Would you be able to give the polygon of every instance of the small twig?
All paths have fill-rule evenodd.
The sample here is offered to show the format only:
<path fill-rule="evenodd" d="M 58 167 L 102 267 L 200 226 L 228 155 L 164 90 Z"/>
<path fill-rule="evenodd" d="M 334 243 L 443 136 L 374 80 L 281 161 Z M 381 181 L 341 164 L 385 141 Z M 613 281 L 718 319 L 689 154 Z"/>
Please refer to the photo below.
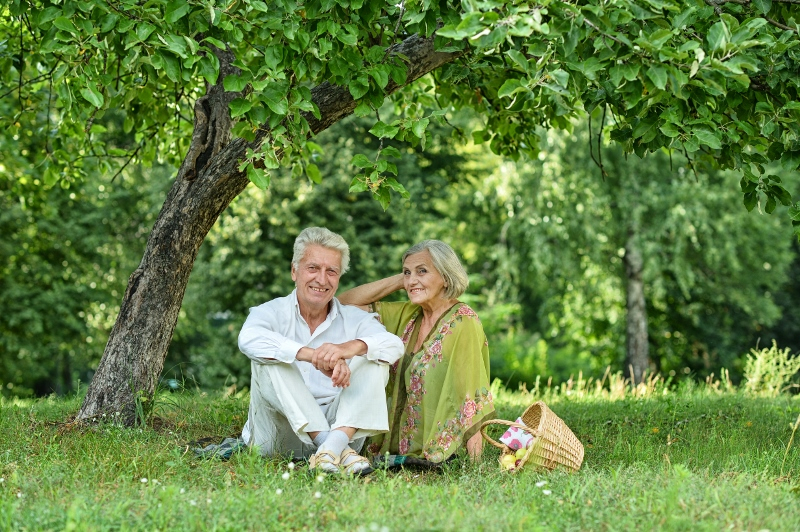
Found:
<path fill-rule="evenodd" d="M 622 45 L 627 45 L 619 39 L 605 33 L 595 24 L 591 22 L 588 18 L 584 18 L 584 22 L 590 27 L 594 29 L 599 32 L 603 36 L 616 42 Z"/>
<path fill-rule="evenodd" d="M 464 139 L 465 135 L 461 129 L 449 122 L 449 121 L 446 116 L 447 115 L 442 115 L 442 119 L 443 119 L 445 123 L 455 130 L 458 134 L 460 136 Z M 438 94 L 434 94 L 434 100 L 436 101 L 437 105 L 441 110 L 443 108 L 442 107 L 438 100 Z"/>
<path fill-rule="evenodd" d="M 53 81 L 51 76 L 49 79 L 48 107 L 47 110 L 47 124 L 46 139 L 45 148 L 48 155 L 52 154 L 49 143 L 50 137 L 50 118 L 51 108 L 52 94 L 53 90 L 52 85 Z"/>
<path fill-rule="evenodd" d="M 141 142 L 134 151 L 125 163 L 119 170 L 111 179 L 112 184 L 115 180 L 133 160 L 144 145 L 152 139 L 158 132 L 157 127 L 152 134 L 146 139 Z"/>
<path fill-rule="evenodd" d="M 401 0 L 399 7 L 399 13 L 397 21 L 394 29 L 393 34 L 396 37 L 399 26 L 404 15 L 405 10 L 404 3 L 405 5 L 405 0 Z"/>
<path fill-rule="evenodd" d="M 601 126 L 599 131 L 597 139 L 598 145 L 598 156 L 601 173 L 604 182 L 606 176 L 606 172 L 603 165 L 602 158 L 602 138 L 604 127 L 606 115 L 607 107 L 604 103 L 603 113 L 601 121 Z"/>
<path fill-rule="evenodd" d="M 796 29 L 783 24 L 775 20 L 768 17 L 764 17 L 769 23 L 781 29 L 795 32 L 798 33 Z"/>
<path fill-rule="evenodd" d="M 377 162 L 380 156 L 380 154 L 383 148 L 383 143 L 384 139 L 385 138 L 381 137 L 379 143 L 378 152 L 377 150 L 376 158 L 376 162 Z M 376 117 L 379 123 L 381 120 L 379 115 L 379 111 L 376 109 L 375 111 Z"/>
<path fill-rule="evenodd" d="M 795 434 L 800 426 L 800 416 L 799 414 L 797 420 L 792 428 L 792 434 L 791 436 L 785 452 L 781 467 L 781 477 L 784 473 L 784 467 L 786 460 L 788 456 L 789 450 L 793 442 Z"/>
<path fill-rule="evenodd" d="M 597 165 L 601 172 L 601 176 L 604 182 L 606 174 L 602 164 L 602 158 L 599 162 L 595 157 L 593 150 L 594 146 L 593 145 L 592 118 L 592 115 L 593 114 L 589 113 L 589 140 L 590 156 L 594 163 Z M 598 153 L 600 150 L 600 141 L 598 137 Z M 600 134 L 602 134 L 602 124 L 601 129 Z"/>
<path fill-rule="evenodd" d="M 699 178 L 696 170 L 694 164 L 693 164 L 691 159 L 688 154 L 688 152 L 684 146 L 683 151 L 688 163 L 694 174 L 696 180 L 699 184 Z"/>
<path fill-rule="evenodd" d="M 23 26 L 22 17 L 20 17 L 20 40 L 19 63 L 18 99 L 20 106 L 20 112 L 24 112 L 24 109 L 21 92 L 23 87 L 24 59 L 24 51 L 23 30 Z"/>

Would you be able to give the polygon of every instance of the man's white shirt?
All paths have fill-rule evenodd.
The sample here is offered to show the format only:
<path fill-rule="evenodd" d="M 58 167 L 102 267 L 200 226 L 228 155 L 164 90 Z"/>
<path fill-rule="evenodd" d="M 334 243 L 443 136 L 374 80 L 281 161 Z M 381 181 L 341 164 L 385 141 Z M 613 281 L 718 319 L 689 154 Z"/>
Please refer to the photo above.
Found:
<path fill-rule="evenodd" d="M 321 406 L 330 403 L 342 389 L 333 386 L 330 379 L 308 362 L 298 361 L 295 356 L 302 347 L 316 348 L 325 343 L 339 344 L 355 339 L 363 341 L 367 346 L 366 359 L 381 364 L 392 364 L 402 356 L 404 347 L 400 338 L 388 332 L 378 320 L 376 314 L 366 312 L 356 307 L 342 305 L 335 297 L 332 301 L 331 308 L 324 322 L 311 334 L 309 326 L 301 315 L 295 291 L 285 297 L 277 298 L 256 307 L 252 307 L 239 335 L 239 349 L 256 363 L 263 364 L 285 363 L 297 366 L 309 390 Z"/>

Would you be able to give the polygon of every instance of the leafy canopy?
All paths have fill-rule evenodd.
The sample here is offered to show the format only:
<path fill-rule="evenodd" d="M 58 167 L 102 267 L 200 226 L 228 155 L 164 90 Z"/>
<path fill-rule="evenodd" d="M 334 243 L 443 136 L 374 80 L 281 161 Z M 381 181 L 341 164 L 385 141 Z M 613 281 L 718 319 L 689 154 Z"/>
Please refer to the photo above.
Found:
<path fill-rule="evenodd" d="M 795 0 L 588 0 L 583 2 L 472 0 L 402 0 L 396 4 L 372 0 L 259 1 L 105 0 L 12 0 L 0 8 L 0 67 L 3 98 L 17 98 L 14 113 L 2 117 L 2 134 L 17 137 L 32 129 L 42 139 L 35 172 L 45 186 L 81 177 L 86 164 L 122 165 L 133 158 L 148 163 L 157 158 L 178 165 L 191 140 L 192 106 L 219 77 L 219 48 L 233 52 L 235 72 L 224 77 L 224 88 L 241 94 L 229 104 L 236 136 L 254 140 L 258 128 L 270 128 L 264 144 L 253 145 L 241 167 L 258 187 L 268 186 L 270 170 L 282 164 L 318 183 L 322 176 L 316 163 L 320 148 L 309 140 L 308 117 L 319 113 L 310 89 L 325 82 L 345 86 L 358 104 L 355 113 L 367 117 L 382 106 L 387 87 L 406 83 L 407 64 L 391 47 L 412 35 L 436 36 L 437 50 L 459 53 L 456 60 L 395 95 L 396 117 L 378 120 L 370 132 L 377 137 L 424 143 L 430 119 L 441 120 L 452 109 L 472 108 L 484 119 L 484 127 L 471 133 L 476 142 L 487 142 L 496 153 L 513 156 L 537 152 L 536 126 L 571 128 L 569 119 L 600 107 L 610 116 L 610 138 L 640 156 L 663 148 L 681 151 L 691 159 L 710 157 L 723 167 L 740 169 L 745 206 L 751 210 L 761 201 L 767 213 L 793 201 L 779 174 L 800 167 L 798 19 L 800 7 Z M 355 155 L 352 191 L 369 190 L 386 206 L 390 190 L 405 191 L 395 179 L 397 150 L 386 146 L 373 158 Z M 124 113 L 125 143 L 107 138 L 103 116 L 111 109 Z M 789 209 L 795 224 L 800 224 L 800 204 Z"/>

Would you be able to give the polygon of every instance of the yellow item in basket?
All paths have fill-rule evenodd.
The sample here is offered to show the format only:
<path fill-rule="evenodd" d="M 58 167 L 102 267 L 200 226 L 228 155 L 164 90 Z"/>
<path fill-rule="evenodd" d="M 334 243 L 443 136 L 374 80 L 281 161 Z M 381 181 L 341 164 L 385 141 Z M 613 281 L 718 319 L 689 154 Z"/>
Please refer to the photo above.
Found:
<path fill-rule="evenodd" d="M 497 419 L 485 421 L 481 425 L 481 433 L 486 441 L 501 450 L 500 465 L 509 472 L 518 472 L 528 462 L 534 467 L 552 470 L 559 466 L 575 471 L 579 470 L 583 462 L 584 448 L 580 441 L 561 419 L 541 401 L 537 401 L 525 410 L 520 419 L 522 423 Z M 487 434 L 487 428 L 494 424 L 506 425 L 532 435 L 531 445 L 523 449 L 516 449 L 505 443 L 496 441 Z M 521 450 L 522 458 L 517 456 Z"/>

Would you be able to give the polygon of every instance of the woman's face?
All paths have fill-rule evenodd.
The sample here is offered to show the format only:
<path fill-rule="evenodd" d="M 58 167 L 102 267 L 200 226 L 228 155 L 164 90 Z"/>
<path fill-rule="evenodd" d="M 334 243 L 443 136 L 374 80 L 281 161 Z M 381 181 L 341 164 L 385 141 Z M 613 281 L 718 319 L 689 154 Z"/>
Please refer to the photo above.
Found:
<path fill-rule="evenodd" d="M 424 306 L 433 302 L 438 299 L 444 299 L 445 283 L 443 278 L 434 267 L 430 253 L 426 250 L 407 257 L 403 264 L 404 287 L 408 294 L 409 300 L 413 303 Z"/>

